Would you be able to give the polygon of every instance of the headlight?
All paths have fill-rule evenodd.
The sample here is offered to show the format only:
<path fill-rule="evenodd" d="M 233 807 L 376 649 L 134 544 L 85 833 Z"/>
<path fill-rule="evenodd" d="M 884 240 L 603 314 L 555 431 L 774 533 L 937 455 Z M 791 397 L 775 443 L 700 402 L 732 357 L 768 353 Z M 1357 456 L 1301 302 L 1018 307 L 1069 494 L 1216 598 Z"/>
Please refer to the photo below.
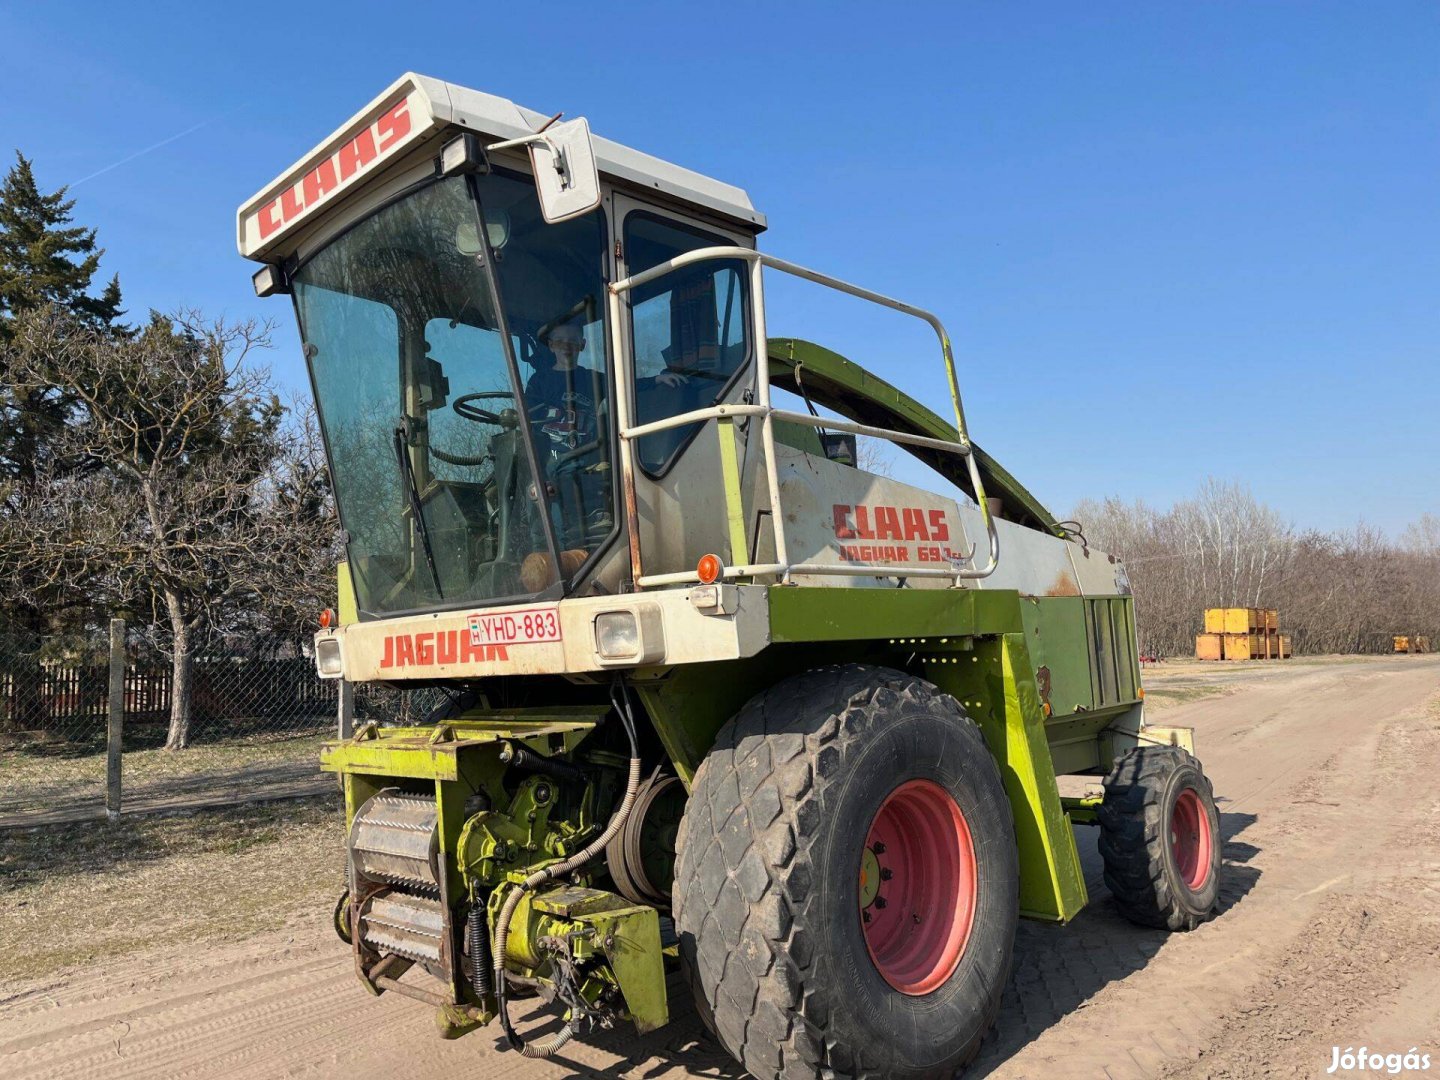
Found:
<path fill-rule="evenodd" d="M 634 613 L 629 611 L 600 613 L 595 620 L 595 632 L 596 648 L 601 658 L 613 660 L 634 658 L 640 653 L 640 636 L 639 625 Z"/>
<path fill-rule="evenodd" d="M 641 665 L 658 663 L 663 660 L 665 653 L 663 622 L 659 606 L 649 603 L 641 603 L 630 609 L 601 612 L 594 617 L 593 625 L 596 655 L 602 664 L 626 664 Z"/>
<path fill-rule="evenodd" d="M 343 664 L 341 643 L 338 638 L 331 636 L 317 636 L 315 650 L 317 672 L 322 679 L 337 679 L 343 676 Z"/>

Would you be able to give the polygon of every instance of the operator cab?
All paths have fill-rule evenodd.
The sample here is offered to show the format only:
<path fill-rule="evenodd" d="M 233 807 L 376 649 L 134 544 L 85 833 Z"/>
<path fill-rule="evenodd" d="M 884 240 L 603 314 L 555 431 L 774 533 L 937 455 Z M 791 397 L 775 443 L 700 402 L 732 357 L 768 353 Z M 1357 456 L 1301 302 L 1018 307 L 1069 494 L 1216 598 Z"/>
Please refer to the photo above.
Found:
<path fill-rule="evenodd" d="M 407 75 L 239 211 L 240 253 L 268 264 L 256 277 L 258 291 L 292 292 L 331 469 L 360 619 L 626 589 L 629 566 L 622 531 L 613 351 L 606 285 L 697 248 L 726 244 L 751 248 L 764 222 L 743 191 L 606 141 L 591 140 L 582 120 L 542 131 L 548 119 L 505 100 L 416 75 Z M 732 260 L 677 270 L 633 293 L 623 334 L 635 364 L 630 398 L 639 424 L 739 398 L 742 370 L 754 361 L 747 331 L 747 267 Z M 687 467 L 684 456 L 699 423 L 638 439 L 639 485 L 676 486 L 701 482 L 714 462 Z M 662 560 L 661 532 L 685 534 L 686 527 L 641 525 Z M 685 543 L 712 543 L 696 521 Z"/>

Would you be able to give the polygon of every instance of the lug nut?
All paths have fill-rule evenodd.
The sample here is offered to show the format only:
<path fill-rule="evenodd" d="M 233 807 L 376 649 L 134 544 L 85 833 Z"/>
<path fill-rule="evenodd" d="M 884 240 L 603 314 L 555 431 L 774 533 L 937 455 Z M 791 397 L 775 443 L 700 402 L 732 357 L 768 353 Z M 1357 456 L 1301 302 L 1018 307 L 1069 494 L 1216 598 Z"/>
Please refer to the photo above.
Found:
<path fill-rule="evenodd" d="M 874 906 L 879 909 L 883 909 L 887 906 L 887 902 L 884 897 L 877 895 L 874 901 Z"/>
<path fill-rule="evenodd" d="M 873 853 L 878 856 L 883 855 L 886 851 L 885 843 L 877 841 L 872 848 Z"/>
<path fill-rule="evenodd" d="M 886 881 L 893 879 L 893 872 L 888 868 L 880 868 L 880 874 L 881 880 Z"/>

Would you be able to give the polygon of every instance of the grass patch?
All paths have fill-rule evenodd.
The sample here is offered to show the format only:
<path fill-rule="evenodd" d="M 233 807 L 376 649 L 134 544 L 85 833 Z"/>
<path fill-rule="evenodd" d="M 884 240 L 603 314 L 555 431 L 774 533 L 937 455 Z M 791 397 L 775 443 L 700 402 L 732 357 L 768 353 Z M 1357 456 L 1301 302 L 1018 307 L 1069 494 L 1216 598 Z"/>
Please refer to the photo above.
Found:
<path fill-rule="evenodd" d="M 343 804 L 339 794 L 170 814 L 141 815 L 110 821 L 0 831 L 0 950 L 8 959 L 2 981 L 32 979 L 74 966 L 120 957 L 150 947 L 243 938 L 281 926 L 299 913 L 323 919 L 343 886 Z"/>
<path fill-rule="evenodd" d="M 1162 708 L 1185 704 L 1212 697 L 1228 695 L 1235 688 L 1229 684 L 1210 682 L 1175 682 L 1147 683 L 1145 689 L 1145 701 L 1148 706 Z"/>
<path fill-rule="evenodd" d="M 222 786 L 228 781 L 302 775 L 310 770 L 318 774 L 320 743 L 334 735 L 326 731 L 310 734 L 285 737 L 255 735 L 215 744 L 196 744 L 180 752 L 156 748 L 127 750 L 122 754 L 121 774 L 125 794 L 160 793 L 188 781 L 212 781 Z M 104 790 L 106 761 L 104 747 L 78 754 L 63 752 L 52 746 L 29 745 L 0 749 L 0 776 L 4 776 L 4 788 L 0 792 L 0 807 L 33 807 L 75 798 L 79 793 Z"/>

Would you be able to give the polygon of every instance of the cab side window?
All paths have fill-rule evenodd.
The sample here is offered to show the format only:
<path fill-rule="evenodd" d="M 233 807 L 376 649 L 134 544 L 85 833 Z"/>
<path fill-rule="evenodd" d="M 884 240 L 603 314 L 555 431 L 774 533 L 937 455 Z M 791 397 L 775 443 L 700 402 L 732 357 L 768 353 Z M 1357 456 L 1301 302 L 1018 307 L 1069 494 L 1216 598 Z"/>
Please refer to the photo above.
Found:
<path fill-rule="evenodd" d="M 749 353 L 747 281 L 747 266 L 742 260 L 717 260 L 675 270 L 632 292 L 631 303 L 635 369 L 634 397 L 637 423 L 642 424 L 716 404 L 746 361 Z M 639 211 L 626 217 L 624 246 L 628 273 L 634 275 L 690 250 L 734 243 L 726 237 L 710 234 Z M 661 476 L 697 434 L 700 423 L 646 435 L 637 442 L 637 456 L 644 471 Z"/>

